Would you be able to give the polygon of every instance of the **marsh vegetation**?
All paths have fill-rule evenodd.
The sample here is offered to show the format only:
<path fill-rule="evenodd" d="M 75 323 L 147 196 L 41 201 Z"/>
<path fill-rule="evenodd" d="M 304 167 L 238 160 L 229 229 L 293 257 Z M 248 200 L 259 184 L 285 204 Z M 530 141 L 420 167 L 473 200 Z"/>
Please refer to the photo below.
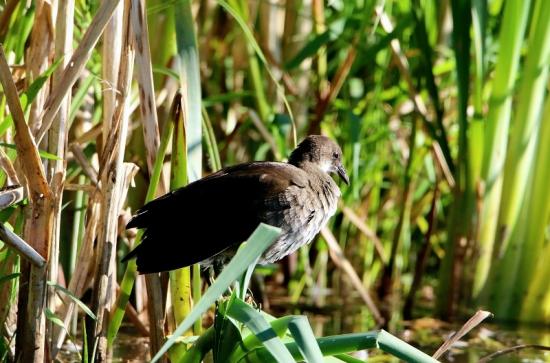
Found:
<path fill-rule="evenodd" d="M 110 360 L 122 337 L 118 329 L 147 337 L 150 357 L 164 361 L 198 362 L 209 353 L 216 362 L 259 361 L 362 362 L 353 352 L 377 347 L 398 357 L 416 361 L 434 360 L 398 338 L 421 317 L 463 322 L 480 309 L 492 312 L 496 323 L 550 325 L 550 192 L 550 98 L 548 94 L 550 55 L 550 1 L 540 0 L 394 0 L 389 1 L 254 0 L 149 0 L 7 0 L 0 3 L 0 186 L 0 325 L 0 360 L 38 363 L 63 358 L 69 346 L 83 362 Z M 124 228 L 131 215 L 146 202 L 228 165 L 254 160 L 286 160 L 298 141 L 310 134 L 325 134 L 340 144 L 351 184 L 343 187 L 339 210 L 315 241 L 279 263 L 248 269 L 279 231 L 262 225 L 211 287 L 198 265 L 163 274 L 137 275 L 135 261 L 124 265 L 119 260 L 142 238 L 142 232 Z M 301 314 L 324 316 L 325 324 L 310 324 Z M 183 227 L 173 237 L 187 244 L 187 232 Z M 548 336 L 527 343 L 550 345 Z"/>

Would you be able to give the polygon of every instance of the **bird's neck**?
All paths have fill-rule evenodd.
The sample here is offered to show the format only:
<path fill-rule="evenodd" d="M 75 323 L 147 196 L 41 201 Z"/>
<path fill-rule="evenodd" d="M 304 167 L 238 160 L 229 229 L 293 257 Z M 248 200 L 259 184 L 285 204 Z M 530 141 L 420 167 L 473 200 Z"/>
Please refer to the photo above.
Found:
<path fill-rule="evenodd" d="M 292 164 L 295 165 L 295 166 L 307 172 L 312 173 L 310 172 L 317 173 L 322 173 L 324 172 L 319 164 L 317 163 L 312 162 L 308 160 L 303 160 Z"/>
<path fill-rule="evenodd" d="M 308 174 L 310 182 L 309 186 L 315 185 L 322 190 L 322 194 L 332 202 L 336 203 L 336 199 L 340 197 L 340 190 L 335 182 L 329 174 L 323 170 L 319 164 L 313 162 L 307 161 L 303 161 L 294 165 L 301 169 Z"/>

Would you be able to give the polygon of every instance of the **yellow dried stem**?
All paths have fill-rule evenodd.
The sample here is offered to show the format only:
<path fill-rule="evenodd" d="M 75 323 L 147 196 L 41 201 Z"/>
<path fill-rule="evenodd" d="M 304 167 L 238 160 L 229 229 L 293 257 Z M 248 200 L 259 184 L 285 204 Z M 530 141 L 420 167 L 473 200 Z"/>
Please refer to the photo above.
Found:
<path fill-rule="evenodd" d="M 55 116 L 57 113 L 66 94 L 70 91 L 80 75 L 91 55 L 92 51 L 118 4 L 121 0 L 111 0 L 109 1 L 103 1 L 81 41 L 78 47 L 75 51 L 62 78 L 57 86 L 53 89 L 44 106 L 44 110 L 42 114 L 42 124 L 36 138 L 39 142 L 41 140 L 51 125 Z"/>
<path fill-rule="evenodd" d="M 147 20 L 144 0 L 132 0 L 131 7 L 131 18 L 134 34 L 134 39 L 136 46 L 136 63 L 138 71 L 137 76 L 139 90 L 140 104 L 140 110 L 143 128 L 148 170 L 152 172 L 160 141 L 158 121 L 156 109 L 156 104 L 153 79 Z M 161 182 L 159 193 L 164 195 L 165 191 L 165 186 Z"/>

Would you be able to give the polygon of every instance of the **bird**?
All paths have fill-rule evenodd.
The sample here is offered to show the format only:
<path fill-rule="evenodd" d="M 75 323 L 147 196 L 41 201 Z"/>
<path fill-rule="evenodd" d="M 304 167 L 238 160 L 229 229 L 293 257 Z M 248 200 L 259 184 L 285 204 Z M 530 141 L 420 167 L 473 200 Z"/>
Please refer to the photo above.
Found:
<path fill-rule="evenodd" d="M 277 239 L 268 247 L 259 260 L 258 264 L 268 264 L 279 260 L 311 241 L 335 212 L 341 191 L 330 174 L 336 174 L 349 186 L 349 178 L 343 165 L 341 148 L 330 138 L 320 135 L 309 135 L 291 153 L 287 162 L 256 161 L 227 167 L 145 204 L 128 223 L 126 228 L 144 229 L 141 243 L 123 258 L 122 263 L 136 257 L 137 269 L 140 274 L 154 273 L 172 270 L 198 263 L 205 268 L 226 263 L 236 252 L 238 246 L 248 238 L 261 222 L 280 228 L 281 232 Z"/>

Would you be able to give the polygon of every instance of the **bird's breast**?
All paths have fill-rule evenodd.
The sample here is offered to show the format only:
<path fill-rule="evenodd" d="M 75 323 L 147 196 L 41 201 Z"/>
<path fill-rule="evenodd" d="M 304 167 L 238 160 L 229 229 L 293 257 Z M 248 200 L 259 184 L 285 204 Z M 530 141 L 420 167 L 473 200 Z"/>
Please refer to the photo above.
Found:
<path fill-rule="evenodd" d="M 282 210 L 278 213 L 273 213 L 266 215 L 265 222 L 281 228 L 281 235 L 264 254 L 260 263 L 270 263 L 278 260 L 293 252 L 313 239 L 336 211 L 338 199 L 340 195 L 340 190 L 331 178 L 329 177 L 318 181 L 314 179 L 305 188 L 293 187 L 289 189 L 285 196 L 288 207 Z"/>

